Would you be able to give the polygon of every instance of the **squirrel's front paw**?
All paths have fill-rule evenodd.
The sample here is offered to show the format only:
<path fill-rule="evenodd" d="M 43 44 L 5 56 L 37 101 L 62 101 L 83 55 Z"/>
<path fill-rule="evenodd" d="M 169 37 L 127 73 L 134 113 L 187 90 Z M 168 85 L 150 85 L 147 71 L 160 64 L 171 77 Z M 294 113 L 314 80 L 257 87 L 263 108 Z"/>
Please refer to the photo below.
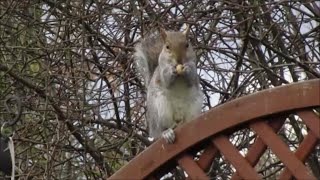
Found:
<path fill-rule="evenodd" d="M 172 75 L 177 76 L 175 75 L 179 75 L 178 74 L 176 66 L 171 66 L 171 71 Z"/>
<path fill-rule="evenodd" d="M 190 74 L 192 70 L 190 66 L 188 64 L 184 64 L 186 65 L 183 65 L 183 73 L 186 74 Z"/>
<path fill-rule="evenodd" d="M 174 143 L 175 139 L 175 134 L 173 130 L 173 129 L 170 128 L 166 130 L 162 133 L 162 137 L 165 139 L 166 143 L 170 143 L 170 144 Z"/>

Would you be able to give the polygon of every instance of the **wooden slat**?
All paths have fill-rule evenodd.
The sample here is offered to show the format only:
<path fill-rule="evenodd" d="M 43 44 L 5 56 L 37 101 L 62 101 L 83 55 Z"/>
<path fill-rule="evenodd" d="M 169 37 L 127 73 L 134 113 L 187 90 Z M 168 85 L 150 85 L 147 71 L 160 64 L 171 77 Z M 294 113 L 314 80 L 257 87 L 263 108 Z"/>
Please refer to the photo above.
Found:
<path fill-rule="evenodd" d="M 192 156 L 191 156 L 187 154 L 183 154 L 182 156 L 178 157 L 177 163 L 178 162 L 179 166 L 180 165 L 183 170 L 185 170 L 188 175 L 188 179 L 193 179 L 197 180 L 198 179 L 205 180 L 209 180 L 209 178 L 205 173 L 198 165 L 193 159 Z"/>
<path fill-rule="evenodd" d="M 245 158 L 246 158 L 250 165 L 254 167 L 259 161 L 260 158 L 263 154 L 267 148 L 263 141 L 260 137 L 257 137 L 255 142 L 253 143 L 251 147 L 249 147 L 248 152 Z M 285 121 L 285 118 L 280 118 L 282 119 L 276 119 L 276 120 L 271 122 L 270 125 L 275 132 L 277 132 L 282 126 Z M 236 173 L 232 176 L 231 180 L 239 180 L 242 178 Z"/>
<path fill-rule="evenodd" d="M 145 179 L 149 180 L 155 180 L 157 179 L 153 176 L 149 176 L 149 177 Z"/>
<path fill-rule="evenodd" d="M 313 133 L 319 138 L 320 138 L 320 117 L 316 115 L 313 111 L 309 110 L 303 110 L 305 111 L 301 111 L 297 112 L 297 114 L 307 126 L 312 132 Z"/>
<path fill-rule="evenodd" d="M 300 160 L 290 151 L 285 143 L 275 134 L 270 126 L 269 126 L 264 122 L 260 121 L 260 122 L 253 123 L 251 126 L 253 129 L 270 148 L 275 154 L 291 172 L 297 179 L 301 179 L 316 180 L 316 178 L 308 173 L 308 170 Z"/>
<path fill-rule="evenodd" d="M 261 179 L 261 178 L 256 172 L 254 169 L 249 163 L 238 151 L 229 140 L 226 136 L 221 135 L 219 136 L 214 138 L 213 140 L 213 144 L 217 147 L 221 154 L 223 154 L 226 160 L 230 162 L 235 168 L 236 169 L 238 174 L 244 179 L 252 180 L 253 179 Z"/>
<path fill-rule="evenodd" d="M 191 121 L 175 129 L 176 137 L 176 142 L 173 144 L 168 144 L 161 138 L 156 142 L 151 145 L 145 150 L 134 158 L 127 165 L 123 167 L 110 177 L 109 179 L 132 179 L 133 176 L 136 179 L 144 179 L 159 169 L 187 149 L 210 137 L 222 132 L 227 129 L 236 128 L 255 119 L 278 113 L 286 112 L 302 108 L 308 108 L 318 106 L 320 106 L 320 79 L 316 79 L 314 80 L 306 81 L 278 87 L 258 92 L 220 105 L 200 115 L 197 120 Z M 288 95 L 294 95 L 294 99 L 293 97 Z"/>
<path fill-rule="evenodd" d="M 313 133 L 309 133 L 304 139 L 303 141 L 295 153 L 296 157 L 300 160 L 304 162 L 308 156 L 312 151 L 315 147 L 317 143 L 318 139 L 317 138 Z M 288 169 L 289 168 L 285 168 L 281 175 L 279 179 L 284 180 L 289 180 L 292 178 L 292 174 L 291 173 Z"/>
<path fill-rule="evenodd" d="M 199 158 L 199 160 L 197 162 L 200 168 L 204 170 L 205 172 L 208 169 L 211 164 L 211 163 L 215 157 L 218 153 L 218 149 L 211 144 L 204 150 L 204 151 Z"/>

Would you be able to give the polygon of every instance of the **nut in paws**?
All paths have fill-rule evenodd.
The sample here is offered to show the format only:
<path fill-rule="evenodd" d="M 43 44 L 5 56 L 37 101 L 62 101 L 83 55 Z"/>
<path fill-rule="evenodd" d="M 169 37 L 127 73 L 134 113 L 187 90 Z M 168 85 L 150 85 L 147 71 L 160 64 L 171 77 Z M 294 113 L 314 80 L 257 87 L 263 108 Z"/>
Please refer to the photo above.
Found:
<path fill-rule="evenodd" d="M 182 64 L 178 64 L 176 67 L 176 71 L 178 75 L 181 75 L 183 73 L 184 69 L 183 65 Z"/>

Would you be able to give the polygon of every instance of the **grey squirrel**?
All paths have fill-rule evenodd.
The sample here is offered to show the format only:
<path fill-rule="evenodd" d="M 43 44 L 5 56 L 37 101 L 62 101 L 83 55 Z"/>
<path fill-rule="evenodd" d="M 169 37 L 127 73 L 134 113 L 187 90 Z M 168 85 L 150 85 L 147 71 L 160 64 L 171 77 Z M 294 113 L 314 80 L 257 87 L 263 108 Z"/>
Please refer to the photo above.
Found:
<path fill-rule="evenodd" d="M 199 79 L 196 69 L 196 56 L 193 48 L 188 41 L 189 27 L 183 32 L 178 32 L 166 31 L 160 28 L 160 34 L 154 34 L 143 39 L 135 47 L 134 59 L 139 73 L 143 76 L 145 84 L 147 88 L 147 107 L 146 118 L 150 136 L 156 138 L 163 137 L 167 143 L 173 143 L 175 140 L 175 135 L 173 130 L 176 126 L 191 120 L 201 113 L 203 99 L 203 95 L 200 88 Z"/>

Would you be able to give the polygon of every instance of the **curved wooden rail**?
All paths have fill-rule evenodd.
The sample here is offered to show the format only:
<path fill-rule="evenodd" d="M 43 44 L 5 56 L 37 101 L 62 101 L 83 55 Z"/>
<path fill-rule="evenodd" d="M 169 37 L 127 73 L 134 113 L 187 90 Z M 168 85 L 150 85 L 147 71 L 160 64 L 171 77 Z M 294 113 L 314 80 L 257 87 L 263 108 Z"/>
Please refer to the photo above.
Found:
<path fill-rule="evenodd" d="M 195 179 L 209 179 L 204 171 L 208 168 L 214 158 L 219 152 L 224 156 L 226 160 L 232 164 L 236 171 L 231 179 L 261 179 L 260 175 L 253 168 L 267 148 L 270 148 L 274 154 L 278 157 L 285 166 L 284 171 L 280 174 L 280 179 L 289 179 L 293 176 L 298 179 L 316 179 L 305 166 L 304 162 L 310 153 L 315 147 L 320 137 L 320 122 L 319 115 L 315 114 L 312 108 L 320 107 L 320 79 L 316 79 L 274 88 L 266 90 L 231 101 L 212 109 L 208 112 L 204 113 L 194 121 L 179 127 L 175 130 L 177 137 L 175 144 L 166 144 L 162 138 L 154 143 L 148 148 L 137 156 L 113 175 L 110 179 L 146 179 L 156 175 L 163 166 L 167 166 L 171 162 L 175 162 L 188 174 L 188 178 Z M 285 143 L 278 137 L 276 133 L 282 126 L 286 117 L 284 114 L 293 112 L 300 117 L 309 129 L 308 135 L 305 136 L 303 141 L 295 153 L 291 152 Z M 254 143 L 250 147 L 245 157 L 243 157 L 230 141 L 226 134 L 243 128 L 245 127 L 249 128 L 255 132 L 257 136 Z M 210 145 L 206 147 L 200 157 L 196 160 L 190 155 L 185 153 L 188 148 L 196 146 L 201 142 L 209 139 Z M 272 114 L 272 119 L 268 118 Z"/>

